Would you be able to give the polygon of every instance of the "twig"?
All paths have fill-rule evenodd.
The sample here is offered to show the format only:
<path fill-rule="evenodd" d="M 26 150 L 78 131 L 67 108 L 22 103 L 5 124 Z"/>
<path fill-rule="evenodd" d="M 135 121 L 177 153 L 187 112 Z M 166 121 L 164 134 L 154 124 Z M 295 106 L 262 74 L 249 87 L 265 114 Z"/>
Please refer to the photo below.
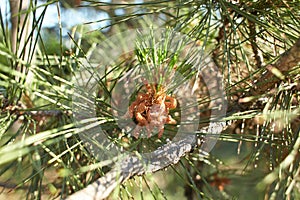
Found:
<path fill-rule="evenodd" d="M 259 53 L 259 50 L 257 44 L 257 37 L 256 39 L 257 34 L 256 30 L 256 26 L 255 22 L 254 22 L 250 20 L 248 20 L 249 22 L 250 37 L 250 41 L 253 53 L 254 53 L 254 58 L 256 62 L 256 66 L 257 68 L 261 68 L 263 62 L 262 58 Z M 257 12 L 253 13 L 255 15 L 258 13 L 255 13 Z"/>
<path fill-rule="evenodd" d="M 262 75 L 260 79 L 257 80 L 252 88 L 246 96 L 254 96 L 263 94 L 269 89 L 273 88 L 275 83 L 277 83 L 282 80 L 274 75 L 274 70 L 277 70 L 283 74 L 284 74 L 290 70 L 297 65 L 300 61 L 300 37 L 296 42 L 291 48 L 281 55 L 281 57 L 277 60 L 275 64 L 271 65 L 271 64 L 266 67 L 267 71 Z"/>
<path fill-rule="evenodd" d="M 264 94 L 269 90 L 274 88 L 276 83 L 278 83 L 282 81 L 282 77 L 278 77 L 278 74 L 286 75 L 286 73 L 294 67 L 298 65 L 300 61 L 300 38 L 298 38 L 298 39 L 294 45 L 288 50 L 282 54 L 279 58 L 274 64 L 270 64 L 266 66 L 266 70 L 263 72 L 261 77 L 257 80 L 255 82 L 251 89 L 246 93 L 239 99 L 238 104 L 234 105 L 234 103 L 230 103 L 232 107 L 235 107 L 235 111 L 247 110 L 250 106 L 255 98 L 247 98 L 249 97 L 258 96 Z"/>

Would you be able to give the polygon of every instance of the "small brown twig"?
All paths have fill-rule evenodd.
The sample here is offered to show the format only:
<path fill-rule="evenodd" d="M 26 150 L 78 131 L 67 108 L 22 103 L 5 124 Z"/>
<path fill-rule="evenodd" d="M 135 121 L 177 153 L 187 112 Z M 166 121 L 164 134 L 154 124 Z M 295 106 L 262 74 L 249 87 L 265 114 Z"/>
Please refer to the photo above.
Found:
<path fill-rule="evenodd" d="M 256 25 L 254 21 L 249 20 L 250 39 L 250 41 L 253 53 L 254 53 L 254 57 L 256 64 L 256 66 L 258 69 L 261 68 L 263 62 L 261 56 L 259 54 L 259 49 L 257 45 L 257 43 L 258 45 L 256 36 L 257 34 L 256 29 Z"/>
<path fill-rule="evenodd" d="M 275 69 L 279 70 L 282 74 L 286 74 L 287 70 L 288 71 L 297 65 L 300 61 L 300 37 L 293 46 L 288 50 L 286 52 L 282 54 L 275 64 L 271 64 L 266 67 L 267 71 L 265 71 L 265 72 L 260 79 L 258 79 L 250 91 L 249 90 L 248 96 L 253 95 L 251 96 L 259 95 L 265 93 L 268 89 L 273 88 L 272 86 L 276 83 L 277 83 L 281 80 L 275 76 L 272 70 Z"/>
<path fill-rule="evenodd" d="M 300 38 L 298 38 L 298 39 L 292 47 L 281 55 L 278 59 L 274 64 L 270 64 L 265 67 L 265 70 L 260 78 L 254 82 L 254 84 L 251 89 L 240 98 L 238 103 L 242 107 L 239 109 L 244 110 L 248 109 L 252 101 L 245 101 L 245 97 L 258 96 L 264 94 L 269 90 L 275 87 L 275 84 L 283 80 L 276 76 L 274 71 L 276 71 L 284 75 L 290 70 L 294 67 L 298 65 L 300 61 Z"/>

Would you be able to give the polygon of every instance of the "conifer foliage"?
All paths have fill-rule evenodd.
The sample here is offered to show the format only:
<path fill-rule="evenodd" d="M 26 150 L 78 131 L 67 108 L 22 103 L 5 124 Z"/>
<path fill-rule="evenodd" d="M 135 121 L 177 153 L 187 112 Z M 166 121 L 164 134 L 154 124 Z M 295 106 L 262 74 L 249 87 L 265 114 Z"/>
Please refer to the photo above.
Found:
<path fill-rule="evenodd" d="M 300 55 L 300 1 L 189 0 L 99 1 L 18 1 L 10 0 L 0 4 L 0 197 L 20 199 L 261 199 L 300 199 Z M 79 14 L 83 12 L 97 13 L 103 17 L 99 20 L 85 13 L 88 19 L 81 21 L 65 17 L 71 11 Z M 56 13 L 55 26 L 49 26 L 49 13 Z"/>

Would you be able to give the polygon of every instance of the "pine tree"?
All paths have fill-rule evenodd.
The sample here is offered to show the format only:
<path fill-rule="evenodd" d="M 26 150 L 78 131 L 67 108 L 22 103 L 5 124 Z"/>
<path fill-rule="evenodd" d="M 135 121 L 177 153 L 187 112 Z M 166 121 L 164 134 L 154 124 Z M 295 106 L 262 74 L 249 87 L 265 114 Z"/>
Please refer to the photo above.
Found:
<path fill-rule="evenodd" d="M 0 58 L 0 187 L 4 188 L 0 195 L 7 198 L 46 199 L 185 199 L 300 199 L 299 171 L 300 121 L 300 84 L 299 80 L 300 42 L 300 1 L 179 1 L 104 1 L 9 1 L 12 8 L 9 12 L 7 4 L 1 5 Z M 67 22 L 74 19 L 64 19 L 61 14 L 69 9 L 82 9 L 108 15 L 108 18 L 77 24 L 64 33 Z M 46 22 L 46 14 L 51 6 L 56 6 L 58 27 L 46 30 L 43 26 Z M 6 16 L 11 11 L 12 24 Z M 99 30 L 92 27 L 99 24 L 103 24 Z"/>

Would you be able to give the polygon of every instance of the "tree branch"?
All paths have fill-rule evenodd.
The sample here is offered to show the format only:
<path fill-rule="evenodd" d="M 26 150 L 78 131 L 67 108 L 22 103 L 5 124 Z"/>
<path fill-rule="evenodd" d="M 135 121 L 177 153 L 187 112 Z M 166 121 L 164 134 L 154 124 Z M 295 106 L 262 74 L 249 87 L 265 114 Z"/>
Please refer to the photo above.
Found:
<path fill-rule="evenodd" d="M 294 45 L 288 50 L 282 54 L 275 64 L 271 64 L 266 67 L 267 71 L 265 71 L 261 77 L 261 78 L 257 80 L 251 89 L 246 95 L 247 96 L 255 96 L 263 94 L 269 89 L 273 88 L 275 83 L 281 82 L 280 78 L 276 77 L 274 71 L 275 70 L 279 70 L 280 73 L 284 74 L 290 70 L 297 65 L 300 61 L 300 38 L 298 38 L 298 39 Z"/>
<path fill-rule="evenodd" d="M 85 188 L 69 196 L 66 200 L 74 200 L 83 199 L 88 200 L 103 199 L 107 197 L 119 184 L 124 183 L 128 179 L 136 175 L 142 175 L 146 173 L 153 172 L 163 169 L 169 166 L 177 163 L 181 158 L 206 141 L 199 141 L 196 135 L 192 134 L 194 135 L 189 135 L 182 139 L 176 142 L 171 142 L 159 148 L 153 152 L 145 156 L 141 157 L 137 155 L 132 156 L 132 155 L 127 156 L 118 163 L 116 163 L 113 169 L 104 176 L 100 178 L 93 183 L 89 185 Z M 214 133 L 213 136 L 209 137 L 211 140 L 212 138 L 216 139 L 221 132 L 227 127 L 225 122 L 213 122 L 210 126 L 203 129 L 199 132 L 210 134 Z M 204 150 L 202 156 L 209 155 Z"/>
<path fill-rule="evenodd" d="M 145 157 L 141 157 L 137 155 L 130 155 L 123 158 L 120 162 L 115 164 L 112 170 L 105 175 L 83 189 L 69 196 L 66 200 L 74 200 L 83 199 L 87 200 L 102 199 L 106 198 L 118 185 L 123 183 L 130 178 L 136 175 L 142 175 L 148 172 L 155 172 L 177 163 L 181 158 L 194 149 L 200 146 L 198 141 L 196 135 L 188 135 L 188 136 L 176 142 L 171 142 L 163 146 Z M 269 89 L 273 88 L 276 82 L 281 80 L 275 77 L 271 69 L 276 68 L 283 74 L 299 63 L 300 59 L 300 39 L 287 51 L 279 58 L 275 64 L 267 66 L 268 71 L 255 83 L 253 87 L 246 95 L 247 96 L 263 94 Z M 221 133 L 227 127 L 225 122 L 211 122 L 210 126 L 200 130 L 201 133 L 205 133 L 217 135 Z M 204 138 L 207 139 L 218 139 L 214 136 Z M 205 140 L 203 144 L 205 150 L 205 145 L 210 141 Z M 203 156 L 208 154 L 204 150 Z"/>

